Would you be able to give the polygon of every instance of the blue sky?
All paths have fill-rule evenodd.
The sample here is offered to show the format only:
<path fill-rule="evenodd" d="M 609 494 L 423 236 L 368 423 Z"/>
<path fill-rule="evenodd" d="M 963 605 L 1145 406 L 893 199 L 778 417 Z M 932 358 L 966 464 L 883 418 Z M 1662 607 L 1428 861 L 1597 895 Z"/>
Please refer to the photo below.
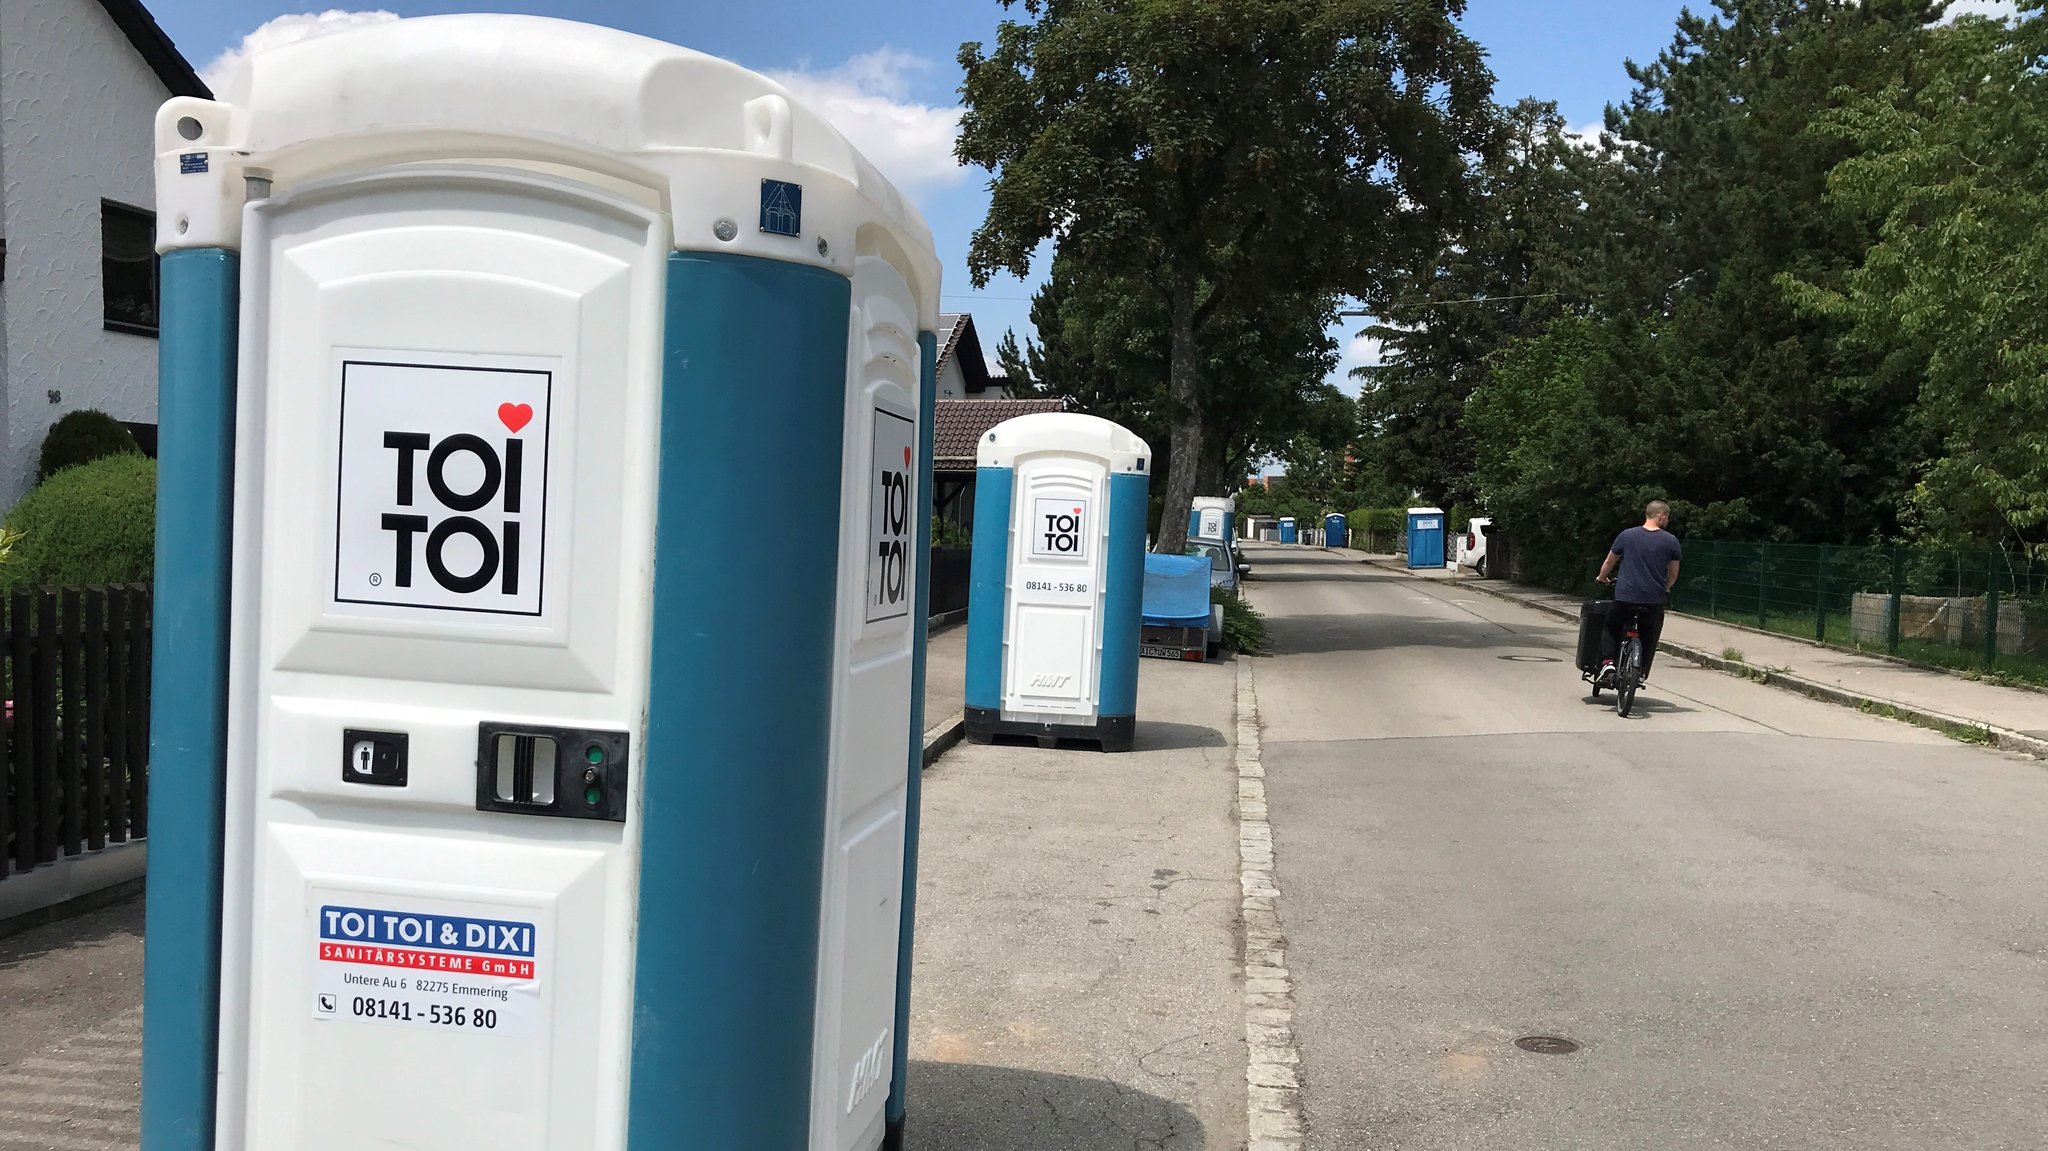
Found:
<path fill-rule="evenodd" d="M 966 40 L 990 40 L 1004 10 L 992 0 L 781 0 L 745 3 L 660 3 L 644 0 L 514 0 L 495 9 L 572 18 L 672 41 L 773 74 L 822 108 L 920 207 L 932 228 L 945 269 L 945 310 L 972 312 L 990 354 L 1006 328 L 1028 331 L 1028 297 L 1036 283 L 1000 277 L 978 292 L 965 271 L 965 252 L 986 203 L 986 172 L 957 168 L 949 147 L 958 116 L 958 47 Z M 1555 100 L 1572 126 L 1596 125 L 1606 104 L 1623 99 L 1630 88 L 1622 61 L 1651 58 L 1670 41 L 1681 0 L 1471 0 L 1464 26 L 1488 50 L 1503 101 L 1530 95 Z M 286 38 L 364 18 L 348 11 L 296 14 L 273 0 L 152 0 L 153 14 L 190 60 L 204 71 L 255 33 L 257 40 Z M 406 17 L 477 9 L 474 5 L 390 0 L 370 8 Z M 1343 373 L 1373 354 L 1351 323 L 1337 380 L 1353 390 Z"/>

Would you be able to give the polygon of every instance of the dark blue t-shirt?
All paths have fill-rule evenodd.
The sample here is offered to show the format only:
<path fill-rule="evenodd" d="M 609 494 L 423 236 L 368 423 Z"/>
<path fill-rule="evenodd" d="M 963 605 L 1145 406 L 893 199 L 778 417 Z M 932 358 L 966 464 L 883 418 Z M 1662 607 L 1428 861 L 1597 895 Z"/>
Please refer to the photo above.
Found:
<path fill-rule="evenodd" d="M 1666 530 L 1650 530 L 1640 526 L 1626 529 L 1617 536 L 1610 550 L 1621 557 L 1615 576 L 1615 599 L 1627 603 L 1661 605 L 1667 601 L 1668 564 L 1681 558 L 1681 545 L 1677 538 Z"/>

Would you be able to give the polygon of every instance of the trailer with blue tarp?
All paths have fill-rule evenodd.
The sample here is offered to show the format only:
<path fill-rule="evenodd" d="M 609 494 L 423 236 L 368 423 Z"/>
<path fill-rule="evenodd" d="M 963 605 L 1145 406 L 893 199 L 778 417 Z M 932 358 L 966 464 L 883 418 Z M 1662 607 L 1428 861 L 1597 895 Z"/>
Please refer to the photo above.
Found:
<path fill-rule="evenodd" d="M 1220 654 L 1222 629 L 1222 608 L 1210 602 L 1210 561 L 1202 556 L 1180 556 L 1151 553 L 1145 556 L 1140 656 L 1195 662 Z"/>

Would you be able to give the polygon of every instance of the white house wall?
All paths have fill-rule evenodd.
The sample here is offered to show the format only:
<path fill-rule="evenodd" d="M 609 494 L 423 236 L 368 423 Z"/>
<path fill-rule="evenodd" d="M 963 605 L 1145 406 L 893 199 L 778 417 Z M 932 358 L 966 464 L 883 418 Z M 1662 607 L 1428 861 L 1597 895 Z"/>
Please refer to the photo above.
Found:
<path fill-rule="evenodd" d="M 153 204 L 153 118 L 167 91 L 103 8 L 92 0 L 0 0 L 0 181 L 4 181 L 5 279 L 0 298 L 5 317 L 4 408 L 0 408 L 0 507 L 11 505 L 31 484 L 41 443 L 48 426 L 67 411 L 98 407 L 122 421 L 156 422 L 157 341 L 151 337 L 104 330 L 100 259 L 102 198 L 146 209 Z"/>
<path fill-rule="evenodd" d="M 936 398 L 941 399 L 969 399 L 963 372 L 956 356 L 946 360 L 936 379 Z"/>

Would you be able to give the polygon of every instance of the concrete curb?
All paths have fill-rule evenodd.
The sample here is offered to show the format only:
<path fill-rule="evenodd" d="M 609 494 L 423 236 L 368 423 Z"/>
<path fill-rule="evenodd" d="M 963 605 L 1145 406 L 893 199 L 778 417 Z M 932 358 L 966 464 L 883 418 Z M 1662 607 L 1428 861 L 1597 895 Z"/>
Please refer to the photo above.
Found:
<path fill-rule="evenodd" d="M 0 880 L 0 938 L 52 922 L 85 914 L 137 894 L 144 889 L 148 845 L 146 840 L 138 840 L 67 858 Z"/>
<path fill-rule="evenodd" d="M 1711 669 L 1743 677 L 1761 684 L 1791 691 L 1814 699 L 1906 721 L 1954 735 L 1964 731 L 1985 733 L 1993 747 L 2048 760 L 2048 740 L 1975 720 L 1953 716 L 1730 659 L 1685 645 L 1662 639 L 1659 649 Z M 1464 587 L 1577 624 L 1577 615 L 1556 606 L 1529 599 L 1475 580 Z"/>
<path fill-rule="evenodd" d="M 927 769 L 942 755 L 960 742 L 964 736 L 964 713 L 954 713 L 951 717 L 926 730 L 923 739 L 922 766 Z"/>
<path fill-rule="evenodd" d="M 1287 945 L 1281 914 L 1273 836 L 1268 814 L 1261 736 L 1252 664 L 1246 660 L 1236 666 L 1236 735 L 1235 764 L 1237 769 L 1245 1025 L 1247 1052 L 1247 1151 L 1300 1151 L 1304 1139 L 1299 1071 L 1300 1059 L 1293 1027 L 1295 1005 L 1291 975 L 1286 966 Z"/>

